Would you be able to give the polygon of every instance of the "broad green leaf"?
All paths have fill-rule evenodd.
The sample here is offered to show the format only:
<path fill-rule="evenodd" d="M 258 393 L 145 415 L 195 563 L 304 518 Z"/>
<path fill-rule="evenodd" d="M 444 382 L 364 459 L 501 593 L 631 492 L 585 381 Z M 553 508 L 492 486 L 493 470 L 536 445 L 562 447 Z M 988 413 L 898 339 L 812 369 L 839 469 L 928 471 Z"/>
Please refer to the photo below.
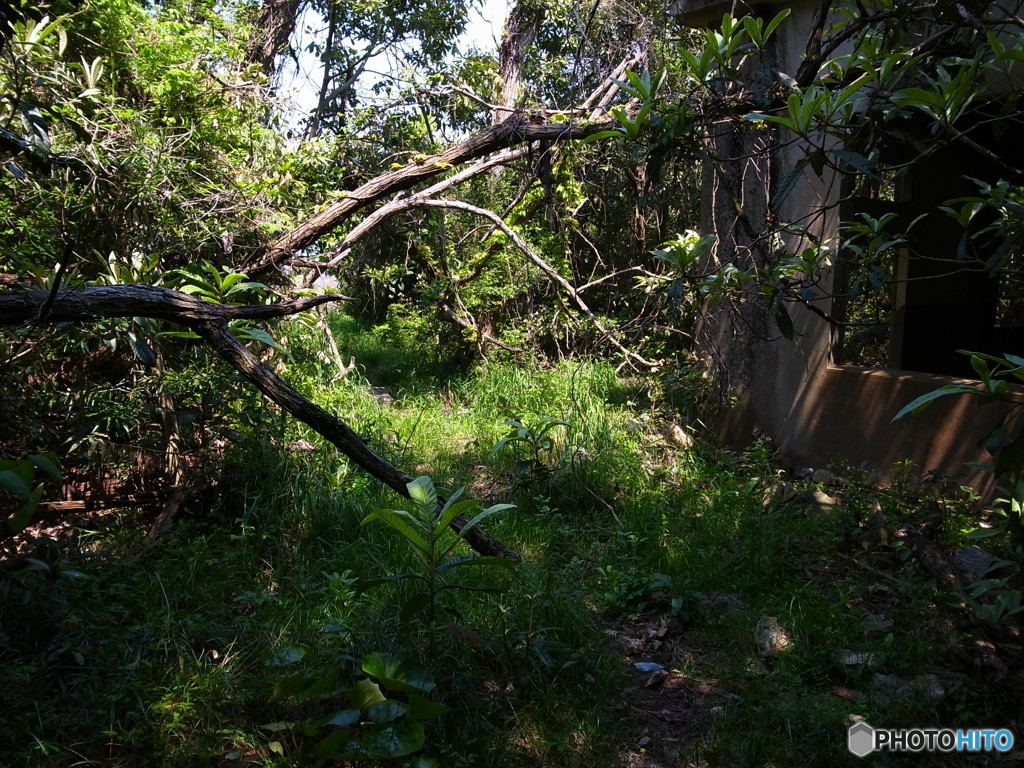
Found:
<path fill-rule="evenodd" d="M 1011 441 L 1001 446 L 995 457 L 994 463 L 996 476 L 1000 477 L 1011 473 L 1018 472 L 1024 467 L 1024 436 L 1019 435 Z"/>
<path fill-rule="evenodd" d="M 355 683 L 349 690 L 349 703 L 355 708 L 362 710 L 366 710 L 372 705 L 386 700 L 378 684 L 372 680 L 368 679 L 364 679 Z"/>
<path fill-rule="evenodd" d="M 221 281 L 220 286 L 221 291 L 228 294 L 236 284 L 246 279 L 245 273 L 233 272 L 225 275 Z"/>
<path fill-rule="evenodd" d="M 741 20 L 747 34 L 755 45 L 759 48 L 763 45 L 762 23 L 762 19 L 752 16 L 744 16 Z"/>
<path fill-rule="evenodd" d="M 12 494 L 23 499 L 30 499 L 32 495 L 32 491 L 29 485 L 18 472 L 9 469 L 0 471 L 0 487 Z"/>
<path fill-rule="evenodd" d="M 439 518 L 434 533 L 438 533 L 444 529 L 457 517 L 461 514 L 468 514 L 481 507 L 483 502 L 476 500 L 464 500 L 452 504 L 446 505 Z"/>
<path fill-rule="evenodd" d="M 410 705 L 400 701 L 392 700 L 389 699 L 382 702 L 378 702 L 371 705 L 367 708 L 367 715 L 368 719 L 375 723 L 381 724 L 390 723 L 407 714 L 410 710 Z"/>
<path fill-rule="evenodd" d="M 271 703 L 272 702 L 285 698 L 297 697 L 304 691 L 315 683 L 320 678 L 312 678 L 304 674 L 297 674 L 284 677 L 278 680 L 275 684 L 274 691 L 270 699 Z"/>
<path fill-rule="evenodd" d="M 409 621 L 428 607 L 431 602 L 431 595 L 427 592 L 419 592 L 412 595 L 407 599 L 400 610 L 399 615 L 400 621 L 405 622 Z M 425 581 L 429 584 L 428 579 L 422 579 Z"/>
<path fill-rule="evenodd" d="M 334 761 L 345 761 L 365 759 L 365 755 L 358 749 L 358 744 L 353 739 L 353 735 L 346 727 L 332 732 L 315 744 L 312 748 L 313 754 L 318 757 L 330 759 Z"/>
<path fill-rule="evenodd" d="M 312 651 L 307 645 L 295 645 L 282 648 L 272 654 L 264 663 L 265 666 L 285 666 L 302 660 Z"/>
<path fill-rule="evenodd" d="M 43 485 L 39 484 L 33 491 L 30 497 L 20 509 L 13 515 L 11 523 L 11 528 L 14 533 L 19 533 L 27 527 L 42 497 L 43 491 Z"/>
<path fill-rule="evenodd" d="M 295 723 L 288 721 L 281 721 L 279 722 L 274 722 L 262 724 L 257 727 L 260 729 L 269 731 L 274 733 L 290 729 Z"/>
<path fill-rule="evenodd" d="M 436 490 L 430 477 L 426 476 L 421 476 L 408 483 L 407 486 L 410 498 L 426 510 L 430 510 L 431 516 L 438 505 L 438 498 Z"/>
<path fill-rule="evenodd" d="M 28 456 L 28 460 L 39 469 L 53 479 L 60 479 L 61 475 L 61 471 L 58 466 L 55 454 L 51 452 L 46 454 L 36 454 Z"/>
<path fill-rule="evenodd" d="M 362 749 L 369 757 L 380 758 L 392 758 L 405 756 L 422 749 L 425 739 L 425 730 L 422 722 L 409 719 L 404 719 L 382 729 L 368 731 L 362 735 L 360 745 Z"/>
<path fill-rule="evenodd" d="M 1002 532 L 996 528 L 981 528 L 970 531 L 966 536 L 967 539 L 974 540 L 990 538 L 998 535 Z"/>
<path fill-rule="evenodd" d="M 464 538 L 468 531 L 482 522 L 482 521 L 495 514 L 510 509 L 515 508 L 514 504 L 495 504 L 484 510 L 469 520 L 465 526 L 458 533 L 459 538 Z M 444 553 L 446 554 L 451 548 Z"/>
<path fill-rule="evenodd" d="M 767 40 L 769 37 L 784 20 L 789 17 L 792 9 L 786 8 L 779 12 L 766 26 L 763 33 L 763 39 Z"/>
<path fill-rule="evenodd" d="M 778 327 L 780 331 L 786 339 L 793 339 L 795 332 L 793 321 L 786 307 L 782 304 L 778 304 L 773 313 Z"/>
<path fill-rule="evenodd" d="M 1007 428 L 1005 423 L 1000 423 L 990 432 L 985 443 L 985 449 L 991 454 L 995 454 L 1004 444 L 1008 435 Z"/>
<path fill-rule="evenodd" d="M 428 670 L 418 663 L 408 660 L 402 660 L 383 653 L 371 653 L 361 661 L 361 667 L 364 672 L 378 680 L 391 691 L 429 693 L 436 685 L 432 679 Z"/>
<path fill-rule="evenodd" d="M 875 76 L 873 72 L 866 72 L 838 93 L 833 95 L 830 99 L 830 109 L 833 113 L 837 112 L 845 106 L 853 101 L 858 94 L 858 91 L 868 83 L 874 80 Z"/>
<path fill-rule="evenodd" d="M 434 702 L 419 694 L 411 694 L 409 697 L 409 715 L 412 719 L 419 720 L 425 720 L 437 718 L 452 710 L 451 708 L 438 702 Z"/>
<path fill-rule="evenodd" d="M 877 161 L 852 150 L 842 149 L 832 149 L 828 152 L 833 155 L 836 159 L 848 165 L 856 171 L 874 178 L 878 178 L 877 171 Z"/>
<path fill-rule="evenodd" d="M 986 389 L 990 389 L 991 375 L 990 369 L 985 360 L 976 355 L 971 355 L 970 360 L 971 366 L 978 375 L 979 378 L 983 383 Z"/>
<path fill-rule="evenodd" d="M 774 192 L 770 204 L 771 210 L 777 211 L 785 200 L 795 187 L 797 183 L 803 175 L 804 169 L 807 163 L 807 158 L 803 158 L 794 165 L 794 167 L 784 175 L 779 185 Z"/>
<path fill-rule="evenodd" d="M 580 141 L 581 144 L 589 144 L 607 138 L 624 138 L 626 135 L 623 130 L 614 129 L 610 129 L 591 134 Z"/>
<path fill-rule="evenodd" d="M 264 329 L 252 326 L 245 326 L 245 327 L 237 329 L 236 334 L 241 337 L 259 342 L 278 350 L 283 349 L 268 331 Z"/>
<path fill-rule="evenodd" d="M 429 558 L 430 548 L 423 534 L 426 532 L 422 523 L 407 512 L 401 510 L 381 509 L 376 509 L 361 522 L 361 526 L 376 520 L 383 521 L 401 534 L 415 549 L 421 558 Z"/>
<path fill-rule="evenodd" d="M 358 723 L 361 718 L 361 710 L 357 709 L 344 709 L 326 718 L 318 720 L 316 724 L 322 726 L 327 725 L 339 727 L 346 727 Z"/>
<path fill-rule="evenodd" d="M 638 90 L 634 84 L 614 78 L 609 79 L 614 83 L 624 92 L 638 99 L 643 99 L 644 97 L 642 93 Z M 627 70 L 626 74 L 629 79 L 632 80 L 636 77 L 635 73 Z"/>
<path fill-rule="evenodd" d="M 979 394 L 983 391 L 978 388 L 968 385 L 947 385 L 916 398 L 905 406 L 893 417 L 892 421 L 895 421 L 910 413 L 919 413 L 929 406 L 935 400 L 946 395 L 967 394 Z"/>

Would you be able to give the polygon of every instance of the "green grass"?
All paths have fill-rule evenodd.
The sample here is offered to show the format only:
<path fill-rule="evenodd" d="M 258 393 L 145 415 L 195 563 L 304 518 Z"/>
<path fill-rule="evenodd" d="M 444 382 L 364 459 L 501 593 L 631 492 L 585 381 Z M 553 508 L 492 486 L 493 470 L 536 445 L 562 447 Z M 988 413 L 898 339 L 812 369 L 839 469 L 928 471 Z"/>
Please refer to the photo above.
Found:
<path fill-rule="evenodd" d="M 334 687 L 311 699 L 273 698 L 275 687 L 291 676 L 334 676 L 345 689 L 360 677 L 358 659 L 379 651 L 425 664 L 437 685 L 431 696 L 451 711 L 428 722 L 425 752 L 444 766 L 619 766 L 645 749 L 662 764 L 729 765 L 853 764 L 845 748 L 845 717 L 858 712 L 877 725 L 1011 726 L 1017 710 L 1002 688 L 979 686 L 964 670 L 960 619 L 949 598 L 911 563 L 891 558 L 871 571 L 862 566 L 877 553 L 857 544 L 868 488 L 850 481 L 840 508 L 823 512 L 805 504 L 804 487 L 781 500 L 771 492 L 784 482 L 765 447 L 744 457 L 729 457 L 704 444 L 685 452 L 662 439 L 657 428 L 674 414 L 660 401 L 638 402 L 607 363 L 574 361 L 547 368 L 500 363 L 462 368 L 383 341 L 342 315 L 332 319 L 343 357 L 354 355 L 363 367 L 337 383 L 316 360 L 316 339 L 296 344 L 287 375 L 321 404 L 349 420 L 399 465 L 448 489 L 467 486 L 467 496 L 519 505 L 488 523 L 487 529 L 526 556 L 515 572 L 466 569 L 464 584 L 502 591 L 445 593 L 450 612 L 436 633 L 397 617 L 408 587 L 398 583 L 361 591 L 358 582 L 415 568 L 409 549 L 386 526 L 358 524 L 375 507 L 402 507 L 403 500 L 353 469 L 306 429 L 273 416 L 256 423 L 223 457 L 233 482 L 215 499 L 204 499 L 151 547 L 140 549 L 145 525 L 128 509 L 63 553 L 48 571 L 14 570 L 0 582 L 0 762 L 6 766 L 316 765 L 308 736 L 273 723 L 311 723 L 347 705 Z M 664 663 L 699 694 L 681 708 L 700 733 L 671 743 L 673 725 L 661 725 L 629 669 L 655 646 L 629 658 L 613 638 L 665 626 Z M 522 451 L 491 452 L 512 418 L 531 422 L 544 416 L 566 421 L 538 466 Z M 867 695 L 876 672 L 906 678 L 938 672 L 949 690 L 941 700 L 881 704 Z M 774 616 L 792 635 L 791 649 L 758 665 L 755 629 L 762 616 Z M 868 605 L 896 622 L 887 633 L 866 635 L 861 624 Z M 873 665 L 845 665 L 837 659 L 844 650 L 872 654 Z M 912 519 L 911 503 L 890 492 L 886 508 Z M 385 385 L 396 403 L 383 405 L 368 388 Z M 640 748 L 636 738 L 649 724 L 654 742 Z M 290 450 L 301 437 L 319 450 Z M 837 695 L 837 688 L 861 694 L 854 702 Z"/>

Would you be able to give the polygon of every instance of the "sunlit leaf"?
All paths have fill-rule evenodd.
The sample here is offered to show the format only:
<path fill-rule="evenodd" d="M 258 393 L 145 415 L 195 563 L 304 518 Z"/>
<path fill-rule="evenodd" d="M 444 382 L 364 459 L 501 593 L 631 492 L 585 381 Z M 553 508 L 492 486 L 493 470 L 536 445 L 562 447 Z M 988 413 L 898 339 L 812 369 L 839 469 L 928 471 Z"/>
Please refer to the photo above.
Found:
<path fill-rule="evenodd" d="M 389 690 L 404 692 L 429 692 L 436 686 L 428 670 L 418 663 L 408 660 L 399 659 L 383 653 L 372 653 L 365 657 L 361 663 L 362 670 L 379 681 Z"/>
<path fill-rule="evenodd" d="M 364 679 L 355 683 L 349 690 L 349 701 L 352 707 L 362 710 L 367 710 L 371 705 L 387 700 L 377 683 L 369 679 Z"/>

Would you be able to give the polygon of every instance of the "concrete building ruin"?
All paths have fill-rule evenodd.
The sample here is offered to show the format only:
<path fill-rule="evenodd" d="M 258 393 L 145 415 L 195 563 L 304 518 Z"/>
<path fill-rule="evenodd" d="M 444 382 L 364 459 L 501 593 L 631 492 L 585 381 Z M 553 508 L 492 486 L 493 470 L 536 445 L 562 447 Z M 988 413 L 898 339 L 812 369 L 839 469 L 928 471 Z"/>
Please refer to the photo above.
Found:
<path fill-rule="evenodd" d="M 995 278 L 981 271 L 963 271 L 955 267 L 963 229 L 933 216 L 897 254 L 889 280 L 893 287 L 876 323 L 843 326 L 848 317 L 864 317 L 865 310 L 844 298 L 849 260 L 840 248 L 840 222 L 856 220 L 862 212 L 878 218 L 894 212 L 904 223 L 952 198 L 978 192 L 970 177 L 994 183 L 1006 169 L 977 151 L 951 145 L 936 152 L 882 189 L 877 185 L 853 189 L 826 168 L 820 178 L 808 170 L 778 208 L 769 204 L 788 170 L 805 154 L 801 145 L 783 141 L 772 131 L 725 124 L 711 141 L 713 154 L 726 159 L 715 168 L 705 165 L 701 234 L 716 234 L 716 259 L 721 263 L 750 244 L 751 227 L 744 227 L 737 210 L 749 220 L 805 221 L 832 247 L 831 266 L 810 308 L 792 304 L 793 339 L 782 338 L 769 313 L 754 306 L 713 311 L 703 330 L 704 344 L 716 358 L 739 405 L 728 409 L 719 425 L 722 438 L 733 444 L 746 444 L 757 431 L 771 436 L 783 456 L 797 466 L 821 467 L 840 457 L 848 464 L 869 466 L 883 478 L 898 461 L 911 460 L 917 478 L 937 469 L 990 492 L 992 475 L 964 464 L 991 461 L 983 440 L 1006 408 L 998 405 L 980 406 L 969 396 L 941 397 L 927 411 L 893 422 L 893 416 L 909 401 L 946 384 L 973 376 L 968 359 L 955 350 L 1024 354 L 1024 281 L 1019 270 Z M 813 1 L 765 2 L 754 6 L 713 0 L 677 0 L 671 11 L 681 24 L 693 27 L 718 26 L 724 13 L 756 13 L 770 19 L 784 7 L 792 9 L 766 53 L 775 69 L 797 72 L 822 3 Z M 975 135 L 992 157 L 1024 169 L 1024 149 L 1013 132 L 986 131 Z M 891 163 L 899 164 L 899 153 L 914 154 L 913 141 L 901 147 L 893 141 Z M 822 319 L 822 314 L 841 322 L 838 326 Z M 786 244 L 799 248 L 799 235 Z"/>

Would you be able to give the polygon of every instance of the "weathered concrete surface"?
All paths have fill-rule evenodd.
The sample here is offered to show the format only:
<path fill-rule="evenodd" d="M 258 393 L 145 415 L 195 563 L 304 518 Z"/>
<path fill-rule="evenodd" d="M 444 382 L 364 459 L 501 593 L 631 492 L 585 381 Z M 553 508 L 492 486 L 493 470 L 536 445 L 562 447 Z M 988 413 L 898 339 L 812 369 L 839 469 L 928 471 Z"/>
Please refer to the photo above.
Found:
<path fill-rule="evenodd" d="M 982 440 L 1007 407 L 996 405 L 981 408 L 968 396 L 939 398 L 926 412 L 892 422 L 893 415 L 914 398 L 960 379 L 902 370 L 864 368 L 833 364 L 834 337 L 831 325 L 802 306 L 790 305 L 796 332 L 792 341 L 782 338 L 769 312 L 751 304 L 734 307 L 721 305 L 709 312 L 699 330 L 699 339 L 726 378 L 727 390 L 741 403 L 722 414 L 719 435 L 732 445 L 744 445 L 758 431 L 771 436 L 783 455 L 796 465 L 819 467 L 838 457 L 853 465 L 867 464 L 883 481 L 895 463 L 910 459 L 918 476 L 938 468 L 985 492 L 992 491 L 991 475 L 964 466 L 966 462 L 990 462 Z M 722 124 L 708 141 L 709 155 L 719 160 L 705 164 L 701 233 L 715 233 L 717 240 L 709 268 L 742 258 L 757 258 L 758 237 L 765 228 L 772 194 L 785 175 L 804 154 L 804 148 L 765 128 Z M 780 221 L 800 222 L 837 254 L 839 179 L 826 169 L 820 178 L 809 170 L 775 213 Z M 793 10 L 789 19 L 779 27 L 773 48 L 765 53 L 765 62 L 791 74 L 798 70 L 819 3 L 801 1 L 758 4 L 760 15 L 771 17 L 785 4 Z M 684 25 L 716 26 L 723 13 L 743 14 L 752 10 L 742 4 L 704 0 L 677 0 L 671 11 Z M 831 313 L 832 273 L 828 269 L 821 282 L 819 308 Z M 785 244 L 794 253 L 806 245 L 794 235 Z"/>

